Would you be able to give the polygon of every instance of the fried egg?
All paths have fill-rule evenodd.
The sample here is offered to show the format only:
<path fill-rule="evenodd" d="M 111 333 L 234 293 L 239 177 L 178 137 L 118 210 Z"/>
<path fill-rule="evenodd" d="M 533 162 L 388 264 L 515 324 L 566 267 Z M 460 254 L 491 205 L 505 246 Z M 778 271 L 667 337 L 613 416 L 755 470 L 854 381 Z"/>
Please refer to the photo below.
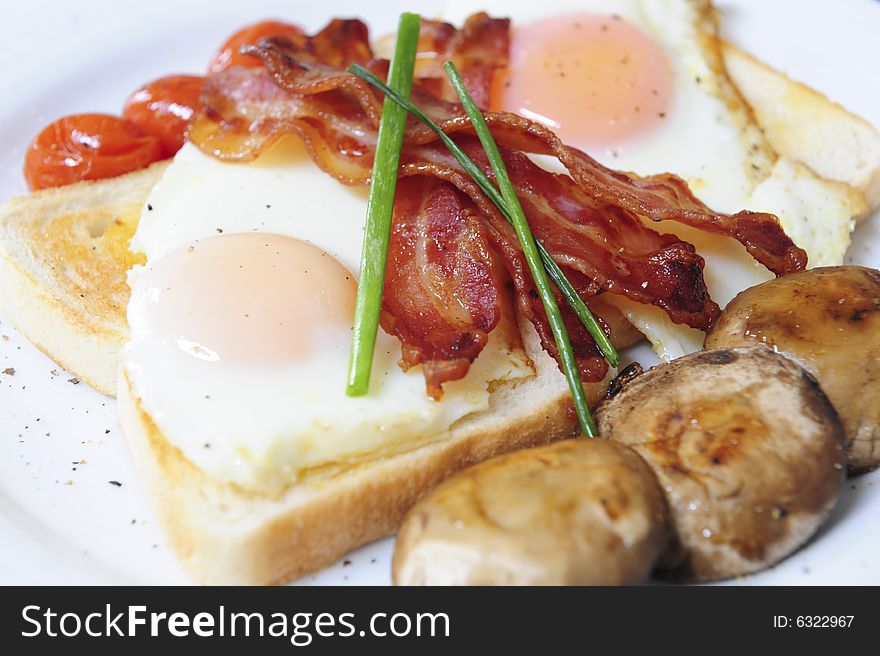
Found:
<path fill-rule="evenodd" d="M 122 364 L 134 395 L 170 443 L 179 448 L 190 461 L 213 477 L 253 490 L 272 493 L 293 482 L 304 472 L 317 467 L 346 465 L 368 457 L 399 452 L 443 437 L 455 421 L 489 407 L 489 382 L 520 379 L 534 374 L 530 361 L 498 328 L 491 333 L 489 343 L 464 379 L 444 385 L 445 394 L 440 403 L 428 398 L 420 366 L 405 372 L 399 368 L 400 341 L 380 330 L 368 396 L 351 398 L 345 392 L 367 190 L 345 187 L 317 168 L 296 139 L 289 138 L 250 164 L 224 164 L 188 144 L 175 157 L 148 199 L 131 248 L 146 254 L 146 265 L 130 271 L 132 294 L 127 314 L 132 336 L 122 352 Z"/>
<path fill-rule="evenodd" d="M 645 175 L 668 172 L 684 177 L 693 192 L 712 209 L 731 213 L 745 209 L 775 213 L 789 236 L 808 253 L 810 267 L 842 263 L 856 216 L 862 207 L 847 188 L 821 179 L 804 166 L 775 155 L 745 103 L 727 76 L 718 46 L 711 6 L 702 0 L 561 0 L 551 3 L 492 0 L 447 0 L 442 18 L 458 24 L 478 9 L 513 21 L 509 68 L 496 74 L 490 99 L 491 109 L 514 112 L 549 126 L 568 144 L 580 148 L 610 168 Z M 651 226 L 661 232 L 673 233 L 693 244 L 706 262 L 704 276 L 712 298 L 723 307 L 739 292 L 773 277 L 732 238 L 712 235 L 667 220 Z M 663 311 L 613 295 L 607 295 L 650 340 L 660 359 L 668 360 L 702 348 L 703 332 L 672 323 Z M 535 160 L 546 168 L 563 172 L 558 163 L 544 156 Z"/>

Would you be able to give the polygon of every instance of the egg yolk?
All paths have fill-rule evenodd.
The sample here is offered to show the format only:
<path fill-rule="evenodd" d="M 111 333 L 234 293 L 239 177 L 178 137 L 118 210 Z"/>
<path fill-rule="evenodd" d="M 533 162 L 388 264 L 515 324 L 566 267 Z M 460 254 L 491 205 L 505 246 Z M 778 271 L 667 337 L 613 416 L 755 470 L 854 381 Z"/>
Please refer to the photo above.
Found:
<path fill-rule="evenodd" d="M 168 254 L 147 271 L 138 287 L 145 290 L 136 301 L 148 330 L 158 333 L 189 355 L 208 361 L 223 361 L 246 366 L 268 366 L 301 361 L 321 350 L 322 342 L 348 335 L 353 321 L 356 293 L 355 277 L 331 255 L 303 241 L 280 235 L 260 233 L 218 235 Z"/>
<path fill-rule="evenodd" d="M 666 118 L 672 94 L 673 76 L 667 57 L 660 46 L 637 28 L 619 17 L 594 14 L 573 14 L 545 19 L 519 27 L 512 34 L 509 67 L 501 70 L 494 76 L 491 97 L 491 109 L 510 111 L 547 125 L 567 144 L 585 149 L 618 145 L 652 132 Z"/>

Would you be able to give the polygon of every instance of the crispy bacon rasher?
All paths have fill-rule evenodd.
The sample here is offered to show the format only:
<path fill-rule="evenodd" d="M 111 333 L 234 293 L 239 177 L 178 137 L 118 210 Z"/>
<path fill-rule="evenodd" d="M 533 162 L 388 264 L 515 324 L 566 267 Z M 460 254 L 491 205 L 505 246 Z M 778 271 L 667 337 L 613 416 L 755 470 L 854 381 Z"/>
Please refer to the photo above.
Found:
<path fill-rule="evenodd" d="M 791 242 L 772 215 L 745 211 L 730 215 L 714 212 L 697 199 L 679 177 L 669 174 L 638 178 L 607 169 L 580 150 L 564 145 L 548 128 L 511 113 L 486 113 L 531 228 L 585 299 L 607 291 L 662 308 L 673 320 L 705 331 L 720 311 L 704 286 L 703 261 L 690 243 L 649 228 L 650 221 L 671 220 L 739 240 L 753 257 L 778 275 L 805 268 L 806 254 Z M 422 363 L 429 393 L 439 399 L 444 382 L 462 378 L 499 319 L 499 262 L 514 282 L 519 310 L 533 322 L 548 352 L 557 355 L 545 314 L 512 228 L 431 131 L 410 117 L 403 150 L 383 306 L 382 327 L 402 340 L 402 367 Z M 264 40 L 247 50 L 263 59 L 265 68 L 229 69 L 208 79 L 202 96 L 203 112 L 192 121 L 189 138 L 206 152 L 224 160 L 251 161 L 284 135 L 298 133 L 317 166 L 347 185 L 368 185 L 383 100 L 376 90 L 344 69 L 356 62 L 385 77 L 388 61 L 373 59 L 366 27 L 357 20 L 334 20 L 317 35 Z M 442 74 L 442 61 L 455 60 L 474 98 L 485 107 L 494 70 L 507 64 L 509 22 L 477 13 L 459 31 L 447 24 L 424 20 L 419 45 L 421 54 L 411 98 L 492 177 L 492 171 L 469 123 Z M 560 304 L 585 381 L 601 380 L 608 368 L 593 340 L 564 302 Z M 567 169 L 568 175 L 552 173 L 536 165 L 527 155 L 552 155 Z"/>
<path fill-rule="evenodd" d="M 442 180 L 426 176 L 415 176 L 400 180 L 392 229 L 386 275 L 382 322 L 384 329 L 402 339 L 402 366 L 408 368 L 421 363 L 428 393 L 437 399 L 442 395 L 442 382 L 462 378 L 484 346 L 500 318 L 499 292 L 503 283 L 496 278 L 499 268 L 481 216 L 471 202 Z"/>

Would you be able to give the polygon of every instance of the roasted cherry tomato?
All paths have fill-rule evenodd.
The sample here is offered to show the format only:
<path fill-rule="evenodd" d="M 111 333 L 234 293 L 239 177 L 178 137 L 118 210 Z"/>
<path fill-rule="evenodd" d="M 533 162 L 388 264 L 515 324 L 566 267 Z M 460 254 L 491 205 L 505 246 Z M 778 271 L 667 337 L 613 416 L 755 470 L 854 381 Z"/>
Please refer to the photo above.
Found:
<path fill-rule="evenodd" d="M 193 114 L 200 106 L 199 96 L 204 82 L 204 77 L 187 75 L 177 75 L 160 78 L 143 86 L 130 95 L 124 104 L 123 117 L 135 124 L 146 133 L 155 136 L 160 140 L 166 156 L 170 157 L 180 149 L 184 142 L 186 129 Z"/>
<path fill-rule="evenodd" d="M 253 67 L 261 65 L 260 59 L 254 57 L 241 55 L 239 51 L 242 46 L 248 44 L 255 44 L 260 38 L 276 36 L 293 36 L 303 34 L 302 30 L 295 25 L 278 21 L 268 20 L 251 25 L 243 28 L 231 36 L 221 48 L 216 52 L 209 65 L 208 72 L 213 74 L 233 66 L 240 66 Z"/>
<path fill-rule="evenodd" d="M 61 118 L 48 126 L 33 140 L 25 155 L 24 174 L 29 187 L 33 190 L 64 185 L 84 180 L 94 180 L 112 177 L 142 168 L 165 157 L 158 138 L 144 133 L 134 124 L 121 118 L 105 114 L 81 114 Z"/>

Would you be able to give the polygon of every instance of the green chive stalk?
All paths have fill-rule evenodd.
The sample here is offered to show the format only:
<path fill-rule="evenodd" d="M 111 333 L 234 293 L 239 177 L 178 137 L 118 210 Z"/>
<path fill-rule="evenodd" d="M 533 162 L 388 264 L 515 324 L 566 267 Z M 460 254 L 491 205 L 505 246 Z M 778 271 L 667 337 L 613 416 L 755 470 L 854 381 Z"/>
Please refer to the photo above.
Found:
<path fill-rule="evenodd" d="M 591 416 L 574 352 L 535 240 L 521 206 L 497 145 L 481 112 L 472 98 L 454 64 L 450 61 L 443 66 L 457 93 L 483 147 L 492 168 L 506 206 L 512 217 L 512 222 L 545 310 L 553 334 L 583 433 L 589 437 L 594 437 L 598 432 Z"/>
<path fill-rule="evenodd" d="M 350 396 L 362 396 L 368 392 L 379 322 L 399 165 L 407 116 L 406 110 L 390 98 L 385 97 L 379 129 L 367 211 L 359 278 L 346 392 Z M 399 19 L 396 48 L 391 62 L 388 80 L 390 86 L 400 97 L 408 97 L 411 91 L 420 27 L 420 15 L 405 12 Z"/>

